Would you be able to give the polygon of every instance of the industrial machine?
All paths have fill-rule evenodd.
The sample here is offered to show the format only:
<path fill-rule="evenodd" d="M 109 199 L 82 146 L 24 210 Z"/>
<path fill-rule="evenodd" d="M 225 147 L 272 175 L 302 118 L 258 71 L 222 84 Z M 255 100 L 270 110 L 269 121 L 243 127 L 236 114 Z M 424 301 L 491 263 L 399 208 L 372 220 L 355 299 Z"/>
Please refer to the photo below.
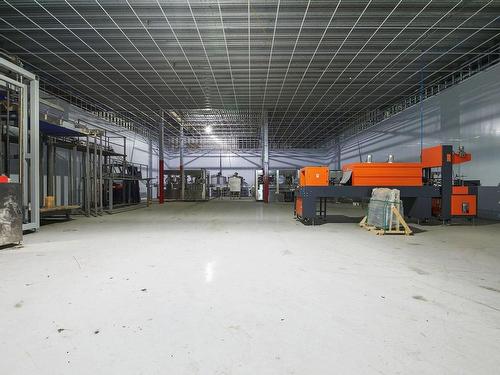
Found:
<path fill-rule="evenodd" d="M 210 185 L 209 194 L 211 198 L 222 198 L 223 196 L 227 195 L 228 185 L 228 181 L 226 176 L 223 176 L 221 171 L 220 171 L 216 174 L 211 176 L 210 179 Z"/>
<path fill-rule="evenodd" d="M 276 171 L 276 179 L 274 195 L 273 197 L 270 193 L 270 201 L 274 200 L 278 202 L 294 202 L 295 190 L 298 185 L 299 171 L 295 169 L 280 169 Z"/>
<path fill-rule="evenodd" d="M 295 169 L 277 169 L 269 171 L 269 184 L 268 201 L 271 202 L 275 201 L 282 202 L 293 202 L 296 188 L 298 185 L 298 171 Z M 264 201 L 264 179 L 262 170 L 256 170 L 255 185 L 255 199 L 258 201 Z"/>
<path fill-rule="evenodd" d="M 251 197 L 251 188 L 244 178 L 242 178 L 241 191 L 240 196 L 243 198 L 247 198 Z"/>
<path fill-rule="evenodd" d="M 234 173 L 234 175 L 230 177 L 229 176 L 228 183 L 230 194 L 230 198 L 241 198 L 241 193 L 243 182 L 243 178 L 236 173 Z"/>
<path fill-rule="evenodd" d="M 144 180 L 140 166 L 132 163 L 115 163 L 103 164 L 103 171 L 104 179 L 109 181 L 107 194 L 103 194 L 103 204 L 111 209 L 126 205 L 140 204 L 141 200 L 139 183 Z"/>
<path fill-rule="evenodd" d="M 232 198 L 236 197 L 241 198 L 247 198 L 251 195 L 249 186 L 245 179 L 236 172 L 232 175 L 228 177 L 222 175 L 222 171 L 220 171 L 216 174 L 211 176 L 210 181 L 210 198 L 216 198 L 223 199 L 224 197 L 228 197 Z"/>
<path fill-rule="evenodd" d="M 179 170 L 164 170 L 165 185 L 165 199 L 172 200 L 180 200 L 191 201 L 208 200 L 209 196 L 209 175 L 205 169 L 194 169 L 190 170 L 185 170 L 182 172 Z"/>
<path fill-rule="evenodd" d="M 255 170 L 255 197 L 256 201 L 264 201 L 264 170 Z M 271 191 L 275 191 L 275 171 L 271 170 L 269 172 L 268 180 L 269 192 L 269 196 L 272 196 Z"/>
<path fill-rule="evenodd" d="M 453 165 L 470 161 L 472 157 L 461 148 L 455 153 L 451 145 L 440 145 L 434 147 L 422 149 L 421 162 L 407 163 L 397 163 L 391 158 L 386 163 L 375 163 L 371 162 L 346 164 L 342 169 L 342 178 L 338 184 L 332 185 L 330 181 L 330 172 L 328 167 L 306 167 L 300 170 L 299 186 L 296 192 L 295 211 L 296 217 L 305 223 L 314 223 L 316 219 L 326 217 L 326 202 L 328 198 L 345 198 L 360 199 L 369 198 L 373 188 L 388 187 L 400 190 L 405 216 L 425 220 L 436 217 L 447 223 L 454 217 L 474 217 L 477 212 L 477 190 L 468 186 L 462 181 L 460 186 L 455 185 L 453 177 Z M 317 206 L 319 201 L 319 211 Z"/>

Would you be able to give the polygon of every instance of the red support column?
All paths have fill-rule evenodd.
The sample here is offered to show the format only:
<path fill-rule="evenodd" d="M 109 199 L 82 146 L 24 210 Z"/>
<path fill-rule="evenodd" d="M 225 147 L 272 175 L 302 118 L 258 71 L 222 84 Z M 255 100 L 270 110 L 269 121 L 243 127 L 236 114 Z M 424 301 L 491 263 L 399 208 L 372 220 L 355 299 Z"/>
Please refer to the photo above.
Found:
<path fill-rule="evenodd" d="M 264 174 L 263 179 L 263 199 L 264 203 L 269 203 L 269 180 L 268 171 L 267 174 Z M 266 173 L 265 170 L 264 173 Z"/>
<path fill-rule="evenodd" d="M 163 204 L 164 202 L 164 161 L 165 160 L 161 159 L 159 161 L 159 180 L 158 187 L 159 193 L 158 191 L 159 204 Z"/>

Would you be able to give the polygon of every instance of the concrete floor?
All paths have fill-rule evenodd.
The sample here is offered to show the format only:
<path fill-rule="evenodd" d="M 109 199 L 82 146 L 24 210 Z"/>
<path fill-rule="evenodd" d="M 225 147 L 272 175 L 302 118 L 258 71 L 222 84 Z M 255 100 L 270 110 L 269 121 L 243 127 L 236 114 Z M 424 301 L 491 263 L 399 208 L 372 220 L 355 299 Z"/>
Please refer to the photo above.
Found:
<path fill-rule="evenodd" d="M 110 216 L 86 218 L 44 226 L 40 232 L 26 236 L 23 248 L 0 250 L 0 374 L 109 374 L 246 374 L 250 375 L 277 374 L 494 374 L 500 367 L 500 225 L 430 226 L 414 236 L 378 237 L 349 222 L 307 227 L 293 220 L 290 204 L 263 205 L 254 202 L 214 201 L 206 203 L 172 203 Z M 352 216 L 362 215 L 359 209 L 347 206 L 336 212 Z"/>

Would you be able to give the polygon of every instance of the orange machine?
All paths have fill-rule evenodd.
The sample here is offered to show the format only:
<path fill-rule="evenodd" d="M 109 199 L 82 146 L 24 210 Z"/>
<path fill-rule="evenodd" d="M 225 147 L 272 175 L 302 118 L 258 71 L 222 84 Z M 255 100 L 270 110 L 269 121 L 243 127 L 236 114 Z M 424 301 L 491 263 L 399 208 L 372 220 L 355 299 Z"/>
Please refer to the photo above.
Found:
<path fill-rule="evenodd" d="M 421 162 L 417 163 L 353 163 L 344 165 L 342 169 L 344 173 L 350 171 L 351 173 L 351 186 L 376 186 L 380 187 L 389 186 L 422 186 L 425 175 L 425 170 L 432 168 L 441 168 L 447 163 L 451 165 L 463 163 L 471 160 L 471 154 L 462 152 L 458 153 L 453 152 L 450 146 L 439 145 L 434 147 L 426 148 L 422 150 Z"/>
<path fill-rule="evenodd" d="M 422 168 L 434 168 L 441 167 L 445 161 L 454 164 L 459 164 L 473 160 L 471 154 L 462 152 L 458 153 L 452 152 L 445 153 L 445 158 L 443 158 L 443 145 L 436 146 L 422 149 L 421 162 Z"/>
<path fill-rule="evenodd" d="M 451 205 L 451 216 L 476 216 L 477 212 L 477 197 L 473 194 L 469 194 L 469 186 L 452 186 Z M 435 198 L 432 202 L 432 211 L 435 216 L 439 215 L 442 209 L 442 198 Z"/>
<path fill-rule="evenodd" d="M 329 186 L 329 166 L 313 166 L 311 167 L 305 167 L 300 169 L 299 180 L 299 187 L 310 187 Z M 303 215 L 302 197 L 297 197 L 295 203 L 295 214 L 299 217 Z"/>
<path fill-rule="evenodd" d="M 299 183 L 300 186 L 329 186 L 329 166 L 316 166 L 314 167 L 305 167 L 300 170 Z"/>
<path fill-rule="evenodd" d="M 342 166 L 343 172 L 351 171 L 351 186 L 376 186 L 380 187 L 391 186 L 422 186 L 422 167 L 421 163 L 353 163 Z"/>
<path fill-rule="evenodd" d="M 469 194 L 469 186 L 452 186 L 451 207 L 451 216 L 475 216 L 477 212 L 477 208 L 476 195 Z"/>
<path fill-rule="evenodd" d="M 403 197 L 411 208 L 413 217 L 427 218 L 431 214 L 439 217 L 444 221 L 448 221 L 455 216 L 475 216 L 477 211 L 477 198 L 473 191 L 470 191 L 468 186 L 454 186 L 453 165 L 470 161 L 472 157 L 461 148 L 454 153 L 452 145 L 440 145 L 422 150 L 420 162 L 353 163 L 344 165 L 342 169 L 343 175 L 341 185 L 329 186 L 329 170 L 327 166 L 301 168 L 300 172 L 299 187 L 301 191 L 297 194 L 295 208 L 297 216 L 308 219 L 315 217 L 315 197 L 356 197 L 369 195 L 373 187 L 389 187 L 401 189 Z M 326 199 L 320 199 L 320 212 L 325 210 L 322 205 L 326 204 Z M 438 194 L 434 192 L 437 188 Z"/>
<path fill-rule="evenodd" d="M 441 197 L 433 199 L 432 206 L 433 215 L 446 217 L 457 216 L 476 216 L 476 196 L 469 193 L 467 186 L 453 186 L 453 165 L 467 162 L 472 159 L 471 154 L 464 152 L 462 148 L 457 152 L 453 152 L 452 146 L 446 145 L 439 145 L 422 149 L 421 163 L 354 163 L 343 166 L 343 172 L 351 171 L 351 186 L 375 186 L 379 187 L 422 186 L 426 183 L 433 184 L 432 170 L 440 169 L 441 179 L 440 183 L 441 189 Z"/>
<path fill-rule="evenodd" d="M 475 194 L 469 194 L 469 186 L 453 186 L 453 172 L 452 167 L 453 165 L 471 161 L 472 157 L 470 153 L 465 153 L 462 148 L 458 152 L 453 152 L 452 146 L 441 145 L 433 147 L 422 149 L 421 163 L 425 180 L 432 181 L 431 173 L 432 169 L 441 169 L 441 197 L 433 199 L 432 204 L 432 211 L 434 215 L 439 216 L 451 217 L 456 216 L 476 216 L 477 212 L 477 198 Z M 444 212 L 450 213 L 443 216 Z"/>

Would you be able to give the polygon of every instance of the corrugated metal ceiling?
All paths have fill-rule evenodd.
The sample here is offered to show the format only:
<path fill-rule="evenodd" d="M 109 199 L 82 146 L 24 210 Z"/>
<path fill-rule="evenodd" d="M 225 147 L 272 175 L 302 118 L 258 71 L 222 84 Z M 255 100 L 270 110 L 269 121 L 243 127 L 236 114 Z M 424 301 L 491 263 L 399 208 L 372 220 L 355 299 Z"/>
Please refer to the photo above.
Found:
<path fill-rule="evenodd" d="M 18 56 L 46 81 L 84 98 L 89 98 L 147 128 L 158 129 L 160 110 L 176 111 L 186 123 L 186 136 L 208 142 L 214 138 L 213 148 L 224 142 L 239 147 L 258 145 L 261 113 L 268 115 L 270 142 L 275 147 L 315 147 L 350 124 L 350 119 L 364 112 L 389 105 L 419 88 L 422 67 L 426 85 L 496 45 L 500 31 L 500 1 L 390 1 L 386 0 L 368 1 L 300 1 L 296 0 L 210 1 L 181 0 L 169 1 L 103 1 L 22 1 L 6 0 L 0 3 L 0 48 Z M 204 130 L 208 123 L 214 131 L 208 135 Z M 167 134 L 176 135 L 175 126 L 170 126 Z"/>

